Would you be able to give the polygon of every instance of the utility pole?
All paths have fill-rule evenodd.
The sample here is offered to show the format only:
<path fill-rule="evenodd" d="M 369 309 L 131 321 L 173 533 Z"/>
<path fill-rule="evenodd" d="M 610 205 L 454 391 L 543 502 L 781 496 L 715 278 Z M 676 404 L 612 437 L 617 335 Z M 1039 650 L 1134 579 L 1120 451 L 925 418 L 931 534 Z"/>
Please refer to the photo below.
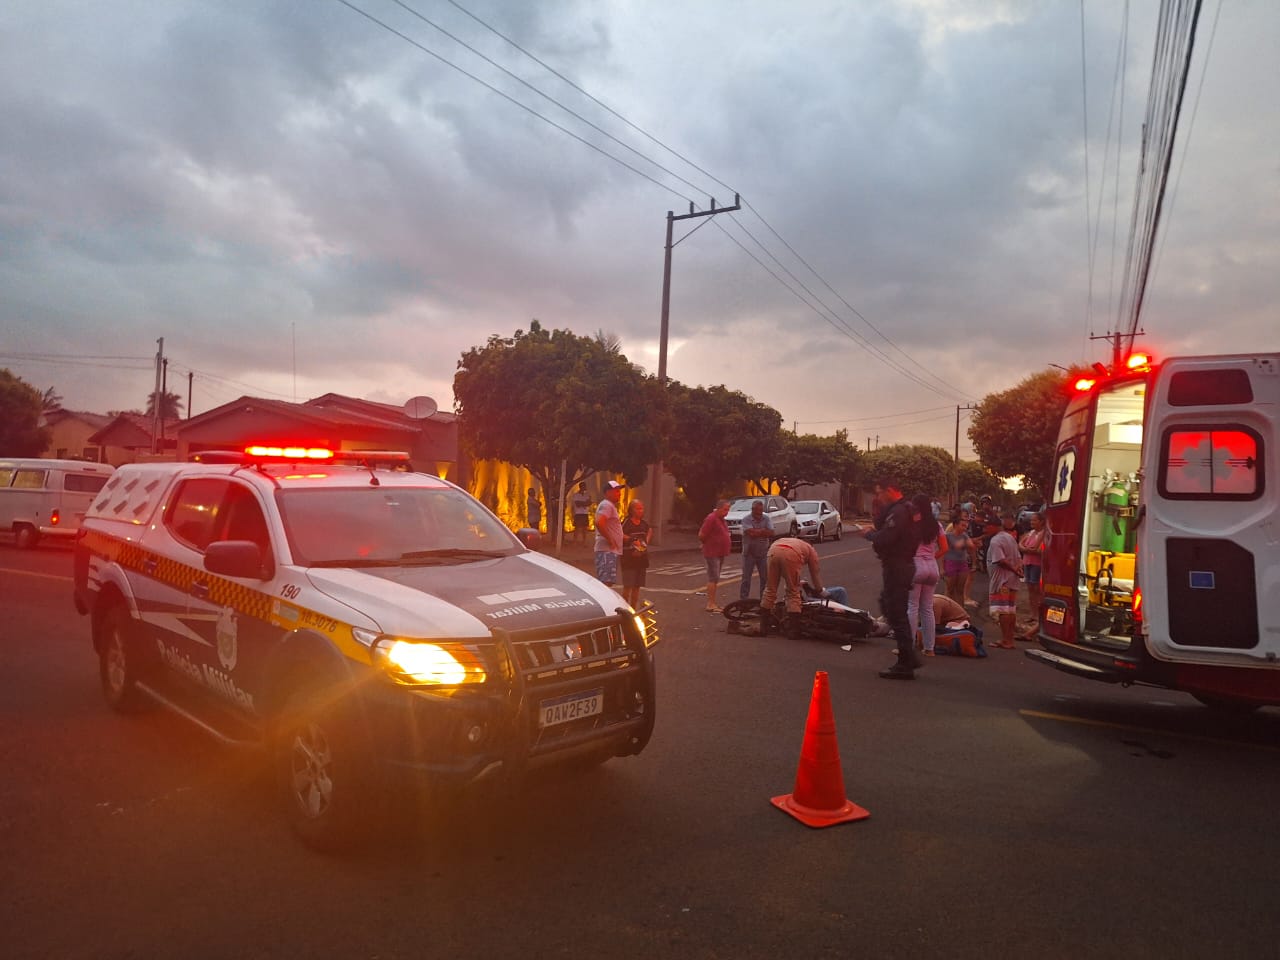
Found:
<path fill-rule="evenodd" d="M 680 241 L 673 242 L 673 227 L 675 221 L 712 216 L 719 213 L 741 210 L 740 195 L 735 193 L 735 201 L 733 206 L 717 208 L 715 198 L 710 198 L 710 210 L 695 212 L 692 200 L 688 214 L 675 215 L 671 210 L 667 214 L 660 329 L 658 368 L 657 374 L 661 386 L 665 389 L 667 378 L 666 374 L 669 330 L 670 291 L 673 247 Z M 660 459 L 654 467 L 654 494 L 651 498 L 653 519 L 654 542 L 661 543 L 663 538 L 663 524 L 665 517 L 663 490 L 664 463 Z"/>
<path fill-rule="evenodd" d="M 959 501 L 958 484 L 958 476 L 959 462 L 958 455 L 959 423 L 961 410 L 972 410 L 977 408 L 976 405 L 957 405 L 956 411 L 955 434 L 955 443 L 953 455 L 953 477 L 951 503 L 954 504 Z"/>
<path fill-rule="evenodd" d="M 1123 369 L 1124 358 L 1122 351 L 1122 343 L 1127 335 L 1131 350 L 1135 336 L 1145 335 L 1145 331 L 1140 329 L 1130 335 L 1124 334 L 1119 331 L 1111 334 L 1101 335 L 1090 335 L 1089 340 L 1102 340 L 1109 341 L 1112 345 L 1112 372 Z"/>
<path fill-rule="evenodd" d="M 155 387 L 153 397 L 153 419 L 152 442 L 152 454 L 159 453 L 160 398 L 163 357 L 163 338 L 157 338 L 158 350 L 156 356 L 155 379 Z"/>

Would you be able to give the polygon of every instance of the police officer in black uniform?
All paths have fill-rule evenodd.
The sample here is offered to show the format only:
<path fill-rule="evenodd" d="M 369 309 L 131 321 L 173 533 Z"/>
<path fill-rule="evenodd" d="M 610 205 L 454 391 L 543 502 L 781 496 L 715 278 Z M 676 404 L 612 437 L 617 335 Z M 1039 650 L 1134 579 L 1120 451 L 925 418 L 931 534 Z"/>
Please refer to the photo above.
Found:
<path fill-rule="evenodd" d="M 907 613 L 909 592 L 914 578 L 913 556 L 918 545 L 918 534 L 911 506 L 893 481 L 882 480 L 877 484 L 883 492 L 883 507 L 874 519 L 874 528 L 862 531 L 865 538 L 870 541 L 882 565 L 883 587 L 880 599 L 882 612 L 890 625 L 897 648 L 897 661 L 890 667 L 879 672 L 879 676 L 888 679 L 914 679 L 914 670 L 923 664 L 916 658 Z"/>

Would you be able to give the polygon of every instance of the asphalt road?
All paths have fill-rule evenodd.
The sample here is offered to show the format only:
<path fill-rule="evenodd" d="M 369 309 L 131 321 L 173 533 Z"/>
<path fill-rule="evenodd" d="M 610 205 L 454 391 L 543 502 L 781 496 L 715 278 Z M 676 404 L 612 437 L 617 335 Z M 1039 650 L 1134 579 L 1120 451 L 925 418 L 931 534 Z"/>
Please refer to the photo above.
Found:
<path fill-rule="evenodd" d="M 0 949 L 11 958 L 290 957 L 674 957 L 1274 957 L 1280 928 L 1273 902 L 1280 838 L 1273 821 L 1280 794 L 1280 712 L 1224 722 L 1182 694 L 1090 685 L 1001 650 L 982 660 L 936 658 L 913 683 L 885 683 L 875 673 L 891 659 L 887 639 L 840 645 L 727 635 L 723 619 L 704 613 L 697 555 L 662 554 L 648 593 L 661 610 L 658 725 L 648 751 L 583 775 L 538 778 L 512 803 L 481 797 L 449 816 L 348 858 L 323 857 L 300 846 L 276 819 L 260 754 L 222 745 L 164 710 L 126 718 L 102 705 L 86 622 L 70 606 L 70 552 L 49 546 L 28 554 L 0 544 Z M 868 820 L 813 831 L 771 807 L 769 798 L 793 789 L 816 670 L 828 673 L 846 794 L 872 814 Z M 871 606 L 878 583 L 865 543 L 848 539 L 821 546 L 828 582 L 846 584 L 856 605 Z"/>

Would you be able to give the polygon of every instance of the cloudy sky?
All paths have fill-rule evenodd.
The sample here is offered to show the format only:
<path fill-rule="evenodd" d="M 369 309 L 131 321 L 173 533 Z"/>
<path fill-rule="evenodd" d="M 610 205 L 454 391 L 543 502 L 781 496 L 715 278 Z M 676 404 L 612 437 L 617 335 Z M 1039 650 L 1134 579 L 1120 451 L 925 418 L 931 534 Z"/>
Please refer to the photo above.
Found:
<path fill-rule="evenodd" d="M 0 363 L 76 410 L 140 408 L 153 386 L 157 338 L 163 338 L 170 386 L 199 413 L 244 394 L 302 400 L 331 390 L 393 403 L 424 393 L 450 409 L 452 377 L 462 351 L 530 323 L 617 335 L 628 358 L 656 372 L 666 215 L 743 199 L 743 212 L 675 222 L 668 375 L 687 384 L 726 384 L 778 409 L 787 426 L 824 435 L 844 426 L 855 442 L 953 444 L 957 408 L 1054 364 L 1109 358 L 1108 344 L 1088 339 L 1128 325 L 1120 306 L 1159 9 L 1157 0 L 795 0 L 597 0 L 21 0 L 7 8 L 0 46 Z M 1142 322 L 1153 353 L 1275 350 L 1280 283 L 1280 3 L 1205 0 Z"/>

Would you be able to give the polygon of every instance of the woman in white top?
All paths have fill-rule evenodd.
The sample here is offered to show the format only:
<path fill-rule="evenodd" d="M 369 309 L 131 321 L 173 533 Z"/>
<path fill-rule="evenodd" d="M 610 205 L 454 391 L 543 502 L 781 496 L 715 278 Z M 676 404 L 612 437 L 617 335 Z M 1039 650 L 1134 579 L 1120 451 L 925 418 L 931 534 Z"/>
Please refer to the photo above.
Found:
<path fill-rule="evenodd" d="M 919 540 L 919 544 L 914 555 L 915 573 L 908 599 L 908 618 L 912 635 L 919 635 L 918 645 L 922 646 L 925 657 L 934 657 L 936 631 L 933 604 L 935 589 L 940 577 L 938 561 L 949 548 L 943 528 L 933 516 L 930 497 L 918 493 L 911 501 Z"/>

